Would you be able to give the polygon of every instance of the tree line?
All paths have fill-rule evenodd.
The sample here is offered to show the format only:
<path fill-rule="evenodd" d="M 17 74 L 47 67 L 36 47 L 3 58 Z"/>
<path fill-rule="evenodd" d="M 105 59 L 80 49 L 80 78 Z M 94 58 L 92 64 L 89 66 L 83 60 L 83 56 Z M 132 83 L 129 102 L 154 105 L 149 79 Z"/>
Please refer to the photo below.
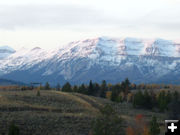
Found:
<path fill-rule="evenodd" d="M 52 88 L 48 82 L 46 82 L 44 86 L 39 86 L 38 89 L 41 90 L 39 89 L 49 90 L 54 89 L 59 91 L 68 92 L 74 92 L 103 98 L 107 98 L 114 102 L 127 102 L 132 103 L 133 107 L 135 108 L 150 109 L 155 111 L 164 112 L 169 112 L 169 117 L 178 117 L 176 116 L 179 112 L 180 114 L 179 103 L 180 105 L 179 93 L 176 91 L 173 92 L 169 90 L 171 90 L 177 88 L 179 89 L 179 86 L 168 85 L 158 84 L 141 84 L 137 85 L 130 82 L 128 78 L 125 79 L 125 80 L 120 83 L 114 84 L 107 83 L 104 79 L 100 84 L 91 80 L 90 80 L 89 84 L 73 85 L 72 85 L 68 82 L 67 82 L 61 87 L 59 83 L 58 83 L 56 87 Z M 40 96 L 40 92 L 38 91 L 37 96 Z"/>
<path fill-rule="evenodd" d="M 148 91 L 146 90 L 143 92 L 139 90 L 138 92 L 134 94 L 133 98 L 132 103 L 135 108 L 141 108 L 145 109 L 158 110 L 160 112 L 167 112 L 170 119 L 175 119 L 179 118 L 180 110 L 180 100 L 179 93 L 176 91 L 172 92 L 168 91 L 167 92 L 163 90 L 158 92 Z"/>
<path fill-rule="evenodd" d="M 154 111 L 163 112 L 167 112 L 169 117 L 172 118 L 177 118 L 180 113 L 180 106 L 179 108 L 180 100 L 179 93 L 176 91 L 170 91 L 169 89 L 174 88 L 170 85 L 156 85 L 152 84 L 144 85 L 140 84 L 140 85 L 131 84 L 128 78 L 125 79 L 125 80 L 120 83 L 114 84 L 107 84 L 105 80 L 103 80 L 101 84 L 99 84 L 95 82 L 90 81 L 88 85 L 82 84 L 80 86 L 76 85 L 73 86 L 68 82 L 64 84 L 61 90 L 64 92 L 75 92 L 79 93 L 98 97 L 107 98 L 114 102 L 127 102 L 132 103 L 133 107 L 136 108 L 149 109 Z"/>

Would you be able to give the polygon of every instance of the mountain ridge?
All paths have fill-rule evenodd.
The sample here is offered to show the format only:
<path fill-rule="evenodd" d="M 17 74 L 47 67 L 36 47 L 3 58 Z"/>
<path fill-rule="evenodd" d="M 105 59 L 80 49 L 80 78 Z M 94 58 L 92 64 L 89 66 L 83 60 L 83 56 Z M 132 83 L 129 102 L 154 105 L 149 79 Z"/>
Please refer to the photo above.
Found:
<path fill-rule="evenodd" d="M 0 61 L 1 66 L 0 69 L 0 77 L 4 77 L 10 79 L 14 78 L 19 81 L 24 80 L 26 83 L 32 81 L 41 81 L 43 82 L 48 81 L 53 84 L 60 82 L 64 83 L 68 81 L 72 83 L 86 83 L 90 80 L 93 80 L 99 82 L 104 79 L 112 83 L 115 83 L 120 81 L 127 77 L 134 83 L 179 83 L 178 76 L 180 73 L 179 66 L 180 68 L 180 44 L 169 40 L 160 39 L 152 40 L 148 40 L 132 38 L 117 38 L 99 37 L 97 38 L 71 42 L 67 46 L 63 47 L 56 48 L 49 51 L 39 48 L 28 50 L 28 49 L 17 51 L 11 55 Z"/>
<path fill-rule="evenodd" d="M 8 46 L 0 46 L 0 59 L 3 59 L 7 57 L 16 52 L 14 49 Z"/>
<path fill-rule="evenodd" d="M 28 85 L 26 84 L 25 84 L 22 82 L 11 80 L 0 78 L 0 85 L 2 86 L 15 85 Z"/>

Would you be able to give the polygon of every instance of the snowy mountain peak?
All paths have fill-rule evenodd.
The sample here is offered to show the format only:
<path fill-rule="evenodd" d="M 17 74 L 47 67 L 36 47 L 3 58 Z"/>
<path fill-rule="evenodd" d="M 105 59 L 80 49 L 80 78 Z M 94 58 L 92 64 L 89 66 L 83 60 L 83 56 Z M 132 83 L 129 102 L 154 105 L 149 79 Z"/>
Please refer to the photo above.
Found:
<path fill-rule="evenodd" d="M 36 50 L 40 50 L 42 48 L 38 47 L 33 47 L 35 48 L 31 49 L 32 51 Z"/>
<path fill-rule="evenodd" d="M 0 46 L 0 59 L 3 59 L 7 57 L 16 52 L 14 49 L 8 46 Z"/>
<path fill-rule="evenodd" d="M 67 48 L 71 48 L 71 50 L 77 50 L 78 48 L 85 51 L 86 50 L 87 52 L 87 49 L 93 53 L 98 50 L 102 53 L 112 53 L 116 55 L 137 55 L 142 56 L 140 55 L 152 56 L 156 56 L 175 57 L 180 57 L 180 44 L 174 42 L 169 40 L 160 39 L 156 39 L 148 40 L 150 39 L 145 39 L 129 38 L 131 37 L 125 38 L 118 38 L 120 39 L 114 38 L 103 37 L 99 37 L 97 38 L 84 40 L 80 41 L 72 42 L 67 46 Z"/>
<path fill-rule="evenodd" d="M 169 40 L 157 39 L 145 39 L 129 38 L 131 37 L 125 38 L 118 38 L 98 37 L 98 38 L 82 40 L 83 41 L 78 41 L 72 42 L 65 47 L 64 50 L 65 51 L 71 50 L 71 53 L 74 54 L 77 52 L 78 52 L 80 56 L 86 56 L 92 54 L 94 58 L 95 54 L 97 55 L 106 54 L 117 56 L 124 55 L 132 55 L 143 56 L 141 55 L 149 56 L 176 57 L 180 57 L 180 46 L 179 44 Z"/>
<path fill-rule="evenodd" d="M 99 81 L 104 80 L 102 79 L 110 80 L 110 82 L 115 82 L 121 79 L 128 77 L 133 81 L 138 82 L 149 82 L 153 79 L 154 82 L 158 82 L 160 80 L 166 79 L 168 82 L 171 78 L 168 80 L 169 77 L 175 78 L 177 74 L 180 75 L 180 43 L 174 42 L 169 40 L 157 39 L 151 39 L 123 38 L 96 37 L 96 38 L 77 41 L 72 42 L 63 47 L 56 48 L 51 50 L 45 50 L 38 47 L 31 49 L 27 49 L 23 48 L 10 55 L 4 59 L 0 59 L 0 77 L 9 78 L 7 79 L 17 78 L 17 80 L 26 82 L 39 80 L 44 81 L 52 81 L 52 83 L 56 83 L 59 79 L 62 81 L 80 82 L 92 80 Z"/>
<path fill-rule="evenodd" d="M 7 46 L 0 46 L 0 50 L 5 50 L 13 52 L 14 52 L 16 51 L 12 48 L 6 45 Z"/>

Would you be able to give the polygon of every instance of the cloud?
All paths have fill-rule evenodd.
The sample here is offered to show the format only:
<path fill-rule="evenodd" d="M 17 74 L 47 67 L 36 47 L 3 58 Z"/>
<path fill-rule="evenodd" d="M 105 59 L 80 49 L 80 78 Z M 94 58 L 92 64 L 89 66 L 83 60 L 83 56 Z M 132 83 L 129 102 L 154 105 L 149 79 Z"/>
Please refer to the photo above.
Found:
<path fill-rule="evenodd" d="M 142 25 L 153 27 L 155 29 L 157 28 L 162 30 L 175 31 L 180 31 L 180 10 L 179 6 L 173 6 L 175 7 L 166 8 L 159 10 L 157 10 L 153 11 L 141 18 L 141 24 L 144 24 Z"/>
<path fill-rule="evenodd" d="M 87 7 L 80 7 L 68 5 L 19 5 L 17 6 L 1 6 L 0 9 L 0 28 L 7 29 L 14 29 L 20 27 L 51 27 L 55 26 L 66 27 L 78 25 L 78 26 L 85 25 L 96 25 L 109 24 L 114 20 L 110 17 L 106 17 L 102 11 L 95 9 Z"/>
<path fill-rule="evenodd" d="M 147 33 L 151 31 L 155 33 L 164 33 L 165 30 L 168 36 L 172 34 L 168 34 L 169 31 L 173 32 L 177 35 L 180 30 L 180 10 L 179 5 L 168 6 L 168 5 L 161 6 L 159 2 L 154 10 L 153 5 L 149 6 L 149 10 L 144 10 L 147 8 L 147 4 L 144 6 L 139 4 L 139 3 L 132 5 L 128 2 L 123 4 L 119 3 L 116 7 L 110 7 L 106 2 L 106 7 L 99 3 L 96 8 L 96 6 L 63 4 L 51 5 L 45 4 L 47 5 L 38 4 L 40 5 L 8 5 L 0 6 L 0 29 L 10 30 L 14 30 L 24 29 L 28 32 L 28 30 L 39 30 L 41 31 L 47 28 L 47 29 L 51 31 L 56 30 L 64 32 L 65 31 L 84 33 L 92 32 L 97 33 L 99 32 L 104 33 L 111 31 L 111 33 L 126 33 L 130 34 L 134 32 L 135 33 Z"/>

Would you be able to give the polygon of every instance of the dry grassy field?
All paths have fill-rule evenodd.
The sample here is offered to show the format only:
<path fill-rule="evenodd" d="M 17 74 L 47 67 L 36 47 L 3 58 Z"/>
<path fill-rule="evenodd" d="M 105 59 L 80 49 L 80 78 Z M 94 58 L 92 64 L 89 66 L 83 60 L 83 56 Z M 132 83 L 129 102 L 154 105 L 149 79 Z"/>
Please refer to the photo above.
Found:
<path fill-rule="evenodd" d="M 49 91 L 41 90 L 40 95 L 41 96 L 37 96 L 37 91 L 35 90 L 29 91 L 31 90 L 23 91 L 1 90 L 0 93 L 0 134 L 7 134 L 10 123 L 13 122 L 20 128 L 20 133 L 23 135 L 88 135 L 91 128 L 91 124 L 95 117 L 99 114 L 99 110 L 103 105 L 107 104 L 111 104 L 114 108 L 122 117 L 126 122 L 126 124 L 131 123 L 134 119 L 137 114 L 143 114 L 147 123 L 148 123 L 152 116 L 152 115 L 156 115 L 160 124 L 161 122 L 162 132 L 164 129 L 164 119 L 166 119 L 165 115 L 161 113 L 156 113 L 144 110 L 137 109 L 133 109 L 132 105 L 125 103 L 113 103 L 109 100 L 95 97 L 88 96 L 76 93 L 68 93 L 53 91 Z"/>

